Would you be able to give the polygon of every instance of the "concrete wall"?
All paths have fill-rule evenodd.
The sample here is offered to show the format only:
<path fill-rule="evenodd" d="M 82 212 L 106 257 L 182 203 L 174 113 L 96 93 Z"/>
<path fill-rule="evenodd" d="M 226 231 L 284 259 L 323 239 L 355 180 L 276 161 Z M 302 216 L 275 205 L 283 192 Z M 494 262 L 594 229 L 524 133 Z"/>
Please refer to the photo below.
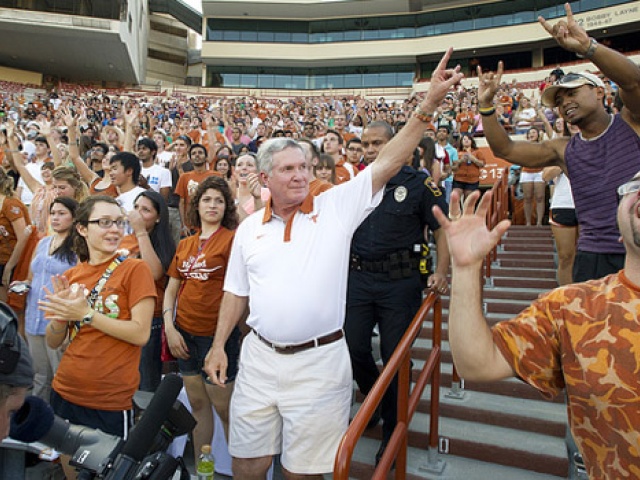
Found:
<path fill-rule="evenodd" d="M 359 65 L 386 63 L 391 64 L 415 62 L 418 57 L 430 56 L 437 57 L 448 47 L 453 47 L 455 51 L 477 51 L 480 56 L 483 50 L 497 50 L 516 45 L 525 50 L 539 48 L 542 42 L 548 42 L 550 35 L 536 22 L 527 24 L 449 34 L 431 37 L 374 41 L 309 44 L 257 43 L 235 42 L 210 42 L 203 38 L 202 57 L 206 64 L 237 65 L 304 66 L 325 66 L 353 64 L 355 61 Z M 576 20 L 582 23 L 588 31 L 595 31 L 622 25 L 636 23 L 640 24 L 640 1 L 606 8 L 576 15 Z M 542 55 L 538 54 L 533 56 L 536 63 L 533 67 L 541 66 Z"/>
<path fill-rule="evenodd" d="M 24 84 L 28 84 L 41 85 L 43 76 L 41 73 L 39 73 L 5 67 L 0 66 L 0 80 L 7 81 L 15 82 Z"/>

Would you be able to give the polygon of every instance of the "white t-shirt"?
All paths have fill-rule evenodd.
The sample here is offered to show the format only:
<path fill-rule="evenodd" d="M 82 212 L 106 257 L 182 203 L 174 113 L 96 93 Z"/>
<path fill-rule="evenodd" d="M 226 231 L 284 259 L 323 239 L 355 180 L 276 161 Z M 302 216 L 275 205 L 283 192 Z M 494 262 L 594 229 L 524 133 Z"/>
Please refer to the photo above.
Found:
<path fill-rule="evenodd" d="M 40 184 L 44 184 L 41 171 L 42 165 L 45 163 L 42 161 L 36 161 L 25 165 L 26 168 L 35 180 L 39 182 Z M 22 188 L 21 196 L 20 200 L 27 206 L 31 204 L 33 197 L 34 193 L 30 190 L 24 180 L 20 178 L 17 186 Z"/>
<path fill-rule="evenodd" d="M 161 166 L 167 168 L 171 161 L 173 154 L 173 153 L 165 150 L 164 152 L 158 153 L 156 159 L 156 163 Z"/>
<path fill-rule="evenodd" d="M 134 202 L 136 198 L 140 193 L 145 191 L 145 189 L 141 187 L 137 186 L 127 192 L 121 193 L 116 199 L 119 204 L 124 210 L 127 214 L 134 209 Z"/>
<path fill-rule="evenodd" d="M 172 180 L 170 171 L 168 169 L 154 163 L 151 167 L 146 168 L 142 166 L 141 175 L 145 177 L 150 188 L 159 193 L 161 188 L 172 188 Z"/>
<path fill-rule="evenodd" d="M 371 168 L 367 168 L 352 180 L 331 189 L 316 197 L 309 196 L 291 219 L 290 227 L 279 217 L 272 214 L 269 221 L 264 221 L 270 211 L 270 205 L 249 217 L 239 226 L 234 241 L 225 279 L 224 290 L 241 297 L 249 297 L 250 312 L 247 324 L 267 339 L 281 345 L 299 344 L 341 329 L 344 323 L 350 246 L 354 231 L 382 200 L 382 190 L 373 195 Z"/>

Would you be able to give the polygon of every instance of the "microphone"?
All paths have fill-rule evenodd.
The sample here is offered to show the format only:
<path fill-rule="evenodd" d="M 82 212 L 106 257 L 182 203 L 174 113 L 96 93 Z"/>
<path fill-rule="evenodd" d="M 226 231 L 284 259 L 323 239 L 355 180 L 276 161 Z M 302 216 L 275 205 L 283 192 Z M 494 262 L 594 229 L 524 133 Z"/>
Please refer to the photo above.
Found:
<path fill-rule="evenodd" d="M 54 413 L 52 407 L 39 397 L 31 396 L 27 396 L 22 406 L 11 418 L 9 436 L 17 440 L 27 443 L 31 443 L 39 440 L 45 436 L 51 429 L 54 423 Z"/>
<path fill-rule="evenodd" d="M 109 468 L 111 461 L 119 450 L 122 440 L 118 437 L 107 434 L 99 430 L 71 424 L 59 417 L 55 416 L 52 409 L 48 404 L 38 397 L 31 396 L 26 398 L 22 407 L 12 416 L 10 426 L 10 435 L 13 439 L 28 443 L 38 441 L 72 457 L 71 463 L 93 472 L 102 472 Z"/>
<path fill-rule="evenodd" d="M 107 476 L 105 480 L 117 480 L 128 478 L 129 475 L 146 456 L 165 420 L 168 416 L 182 388 L 183 383 L 181 377 L 175 374 L 168 374 L 163 379 L 144 414 L 138 423 L 132 430 L 120 453 L 116 457 L 113 467 Z"/>

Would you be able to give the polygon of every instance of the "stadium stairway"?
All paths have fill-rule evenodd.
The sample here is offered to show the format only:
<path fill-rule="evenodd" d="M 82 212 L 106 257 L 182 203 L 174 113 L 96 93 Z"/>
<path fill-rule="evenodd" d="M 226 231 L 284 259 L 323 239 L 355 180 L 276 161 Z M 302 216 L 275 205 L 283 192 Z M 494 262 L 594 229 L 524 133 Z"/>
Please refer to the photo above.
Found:
<path fill-rule="evenodd" d="M 448 297 L 443 300 L 443 347 L 442 380 L 440 397 L 439 450 L 437 457 L 441 462 L 435 472 L 430 470 L 427 456 L 430 393 L 427 387 L 409 428 L 409 443 L 407 479 L 524 480 L 549 480 L 568 477 L 569 465 L 564 441 L 567 417 L 562 395 L 548 402 L 533 388 L 516 379 L 487 383 L 463 382 L 460 399 L 451 389 L 453 368 L 447 333 Z M 514 226 L 507 232 L 498 254 L 498 260 L 492 267 L 492 281 L 484 286 L 484 308 L 487 319 L 492 324 L 512 317 L 529 305 L 539 294 L 556 287 L 553 243 L 550 227 L 534 227 Z M 381 430 L 380 425 L 367 431 L 356 447 L 350 477 L 356 479 L 370 479 L 373 471 L 373 460 L 379 445 Z M 412 350 L 414 378 L 431 351 L 431 323 L 427 320 Z M 358 392 L 354 409 L 354 414 L 363 398 Z"/>

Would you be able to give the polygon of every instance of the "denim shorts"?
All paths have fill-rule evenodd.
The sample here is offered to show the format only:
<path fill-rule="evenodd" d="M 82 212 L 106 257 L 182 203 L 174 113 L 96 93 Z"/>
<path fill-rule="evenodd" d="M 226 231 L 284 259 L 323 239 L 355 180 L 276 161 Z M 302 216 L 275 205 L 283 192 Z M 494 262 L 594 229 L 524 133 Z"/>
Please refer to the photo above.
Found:
<path fill-rule="evenodd" d="M 184 376 L 192 376 L 200 374 L 206 381 L 207 375 L 203 369 L 205 358 L 213 342 L 213 336 L 199 336 L 193 335 L 176 326 L 178 332 L 182 335 L 188 349 L 190 357 L 187 359 L 177 359 L 180 373 Z M 227 356 L 228 365 L 227 370 L 227 383 L 235 380 L 238 370 L 238 363 L 240 348 L 240 330 L 235 326 L 225 345 L 225 352 Z"/>

